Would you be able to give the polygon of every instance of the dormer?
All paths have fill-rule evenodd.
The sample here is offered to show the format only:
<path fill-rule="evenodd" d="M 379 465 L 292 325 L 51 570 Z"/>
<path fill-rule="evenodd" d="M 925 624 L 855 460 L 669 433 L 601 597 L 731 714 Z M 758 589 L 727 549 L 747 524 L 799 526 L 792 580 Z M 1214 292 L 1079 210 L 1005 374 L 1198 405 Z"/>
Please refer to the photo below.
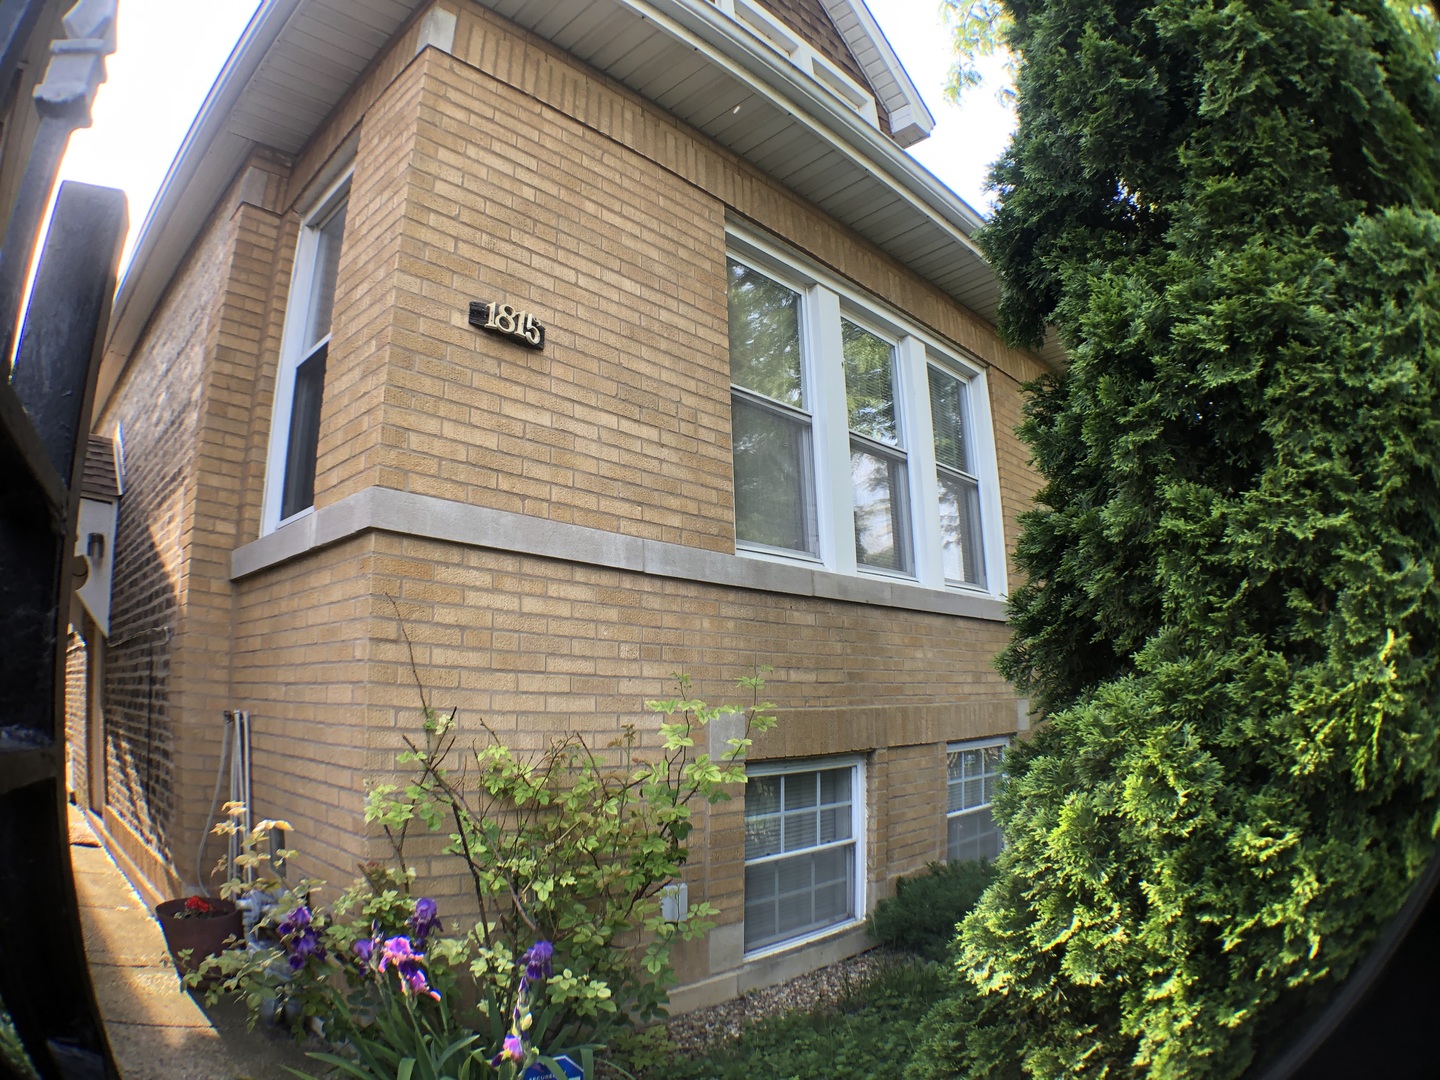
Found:
<path fill-rule="evenodd" d="M 736 36 L 753 47 L 768 48 L 787 58 L 798 70 L 877 129 L 891 136 L 899 145 L 909 147 L 928 137 L 935 122 L 866 6 L 857 0 L 711 0 L 714 6 L 733 20 Z"/>

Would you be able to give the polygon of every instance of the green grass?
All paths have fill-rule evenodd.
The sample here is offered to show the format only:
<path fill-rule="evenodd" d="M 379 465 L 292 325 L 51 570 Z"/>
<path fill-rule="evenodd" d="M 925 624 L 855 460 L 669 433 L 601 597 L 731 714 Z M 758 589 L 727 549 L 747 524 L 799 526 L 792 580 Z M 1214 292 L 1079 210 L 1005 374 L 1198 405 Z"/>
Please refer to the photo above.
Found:
<path fill-rule="evenodd" d="M 757 1022 L 747 1027 L 737 1040 L 723 1044 L 694 1060 L 675 1056 L 650 1074 L 676 1080 L 804 1080 L 820 1077 L 869 1078 L 899 1077 L 915 1046 L 915 1026 L 944 991 L 946 978 L 939 964 L 904 958 L 887 965 L 872 979 L 832 1006 L 808 1012 L 799 1012 Z"/>

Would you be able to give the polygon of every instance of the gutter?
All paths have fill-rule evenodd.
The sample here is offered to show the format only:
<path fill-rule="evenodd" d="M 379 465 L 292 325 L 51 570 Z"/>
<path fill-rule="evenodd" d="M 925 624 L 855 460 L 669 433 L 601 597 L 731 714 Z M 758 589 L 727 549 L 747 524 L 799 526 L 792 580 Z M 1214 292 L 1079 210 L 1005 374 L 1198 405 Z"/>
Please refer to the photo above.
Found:
<path fill-rule="evenodd" d="M 850 151 L 860 165 L 877 173 L 918 208 L 954 229 L 953 237 L 983 262 L 983 256 L 970 237 L 985 219 L 896 144 L 849 109 L 830 101 L 822 89 L 787 61 L 773 54 L 773 47 L 757 37 L 758 49 L 750 49 L 737 40 L 732 28 L 745 30 L 705 0 L 614 0 L 620 6 L 663 27 L 671 36 L 687 43 L 748 85 L 771 92 L 771 104 L 794 116 L 797 104 L 805 110 L 800 119 L 836 138 L 837 146 Z"/>

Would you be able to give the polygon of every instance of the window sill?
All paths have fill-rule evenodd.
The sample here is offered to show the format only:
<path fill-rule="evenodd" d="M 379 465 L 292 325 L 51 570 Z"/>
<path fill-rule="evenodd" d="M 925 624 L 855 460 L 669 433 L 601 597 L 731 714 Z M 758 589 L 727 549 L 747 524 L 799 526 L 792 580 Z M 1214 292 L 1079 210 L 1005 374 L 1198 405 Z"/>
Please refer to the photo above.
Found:
<path fill-rule="evenodd" d="M 857 917 L 810 933 L 805 935 L 780 942 L 752 951 L 748 951 L 743 954 L 743 963 L 768 959 L 791 951 L 818 944 L 834 936 L 838 936 L 862 926 L 865 920 Z"/>
<path fill-rule="evenodd" d="M 231 578 L 235 581 L 372 530 L 445 541 L 492 550 L 550 558 L 701 583 L 1002 622 L 1007 618 L 1005 601 L 994 595 L 952 588 L 934 589 L 902 580 L 835 573 L 812 563 L 756 558 L 747 553 L 726 554 L 374 486 L 302 516 L 231 553 Z"/>

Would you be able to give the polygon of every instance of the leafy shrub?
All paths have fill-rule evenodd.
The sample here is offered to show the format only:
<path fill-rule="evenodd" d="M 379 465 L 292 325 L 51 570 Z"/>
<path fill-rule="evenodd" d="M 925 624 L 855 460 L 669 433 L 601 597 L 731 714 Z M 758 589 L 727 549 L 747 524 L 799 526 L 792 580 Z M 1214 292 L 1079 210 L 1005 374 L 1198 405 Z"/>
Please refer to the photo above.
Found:
<path fill-rule="evenodd" d="M 271 835 L 292 826 L 268 819 L 250 827 L 247 807 L 232 802 L 216 833 L 239 838 L 238 876 L 222 885 L 222 896 L 262 901 L 263 913 L 249 934 L 255 947 L 210 958 L 191 982 L 212 978 L 211 999 L 229 995 L 246 1003 L 252 1024 L 264 1012 L 286 1016 L 297 1034 L 320 1027 L 332 1042 L 347 1042 L 364 1060 L 350 1063 L 352 1076 L 408 1060 L 446 1071 L 464 1067 L 478 1077 L 522 1063 L 519 1057 L 490 1066 L 488 1050 L 523 1042 L 527 1062 L 568 1051 L 582 1060 L 631 1019 L 656 1015 L 665 1005 L 671 943 L 708 933 L 716 908 L 692 903 L 686 922 L 669 924 L 660 917 L 659 889 L 679 874 L 686 859 L 692 801 L 718 802 L 745 779 L 743 759 L 752 733 L 774 725 L 772 706 L 759 700 L 760 677 L 741 680 L 753 704 L 710 706 L 689 696 L 689 679 L 678 675 L 679 697 L 645 703 L 659 718 L 660 747 L 647 752 L 632 728 L 611 746 L 593 750 L 578 734 L 558 739 L 529 760 L 516 754 L 485 727 L 490 743 L 463 755 L 457 750 L 454 717 L 425 707 L 421 735 L 406 739 L 399 761 L 415 770 L 406 783 L 371 786 L 366 820 L 380 823 L 392 847 L 392 859 L 362 866 L 362 876 L 328 908 L 312 907 L 311 897 L 324 883 L 308 877 L 287 888 L 274 862 L 299 858 L 290 848 L 271 852 Z M 416 824 L 448 837 L 447 852 L 461 859 L 473 887 L 478 917 L 447 937 L 435 901 L 418 896 L 406 845 Z M 741 717 L 744 725 L 717 756 L 696 751 L 696 739 L 713 719 Z M 397 996 L 378 959 L 393 954 L 403 979 Z M 538 975 L 532 945 L 545 948 L 543 976 Z M 524 1005 L 524 1031 L 515 1029 L 518 1002 Z"/>
<path fill-rule="evenodd" d="M 930 862 L 924 872 L 898 881 L 895 896 L 880 900 L 868 921 L 869 933 L 878 943 L 937 961 L 943 959 L 956 934 L 956 926 L 975 905 L 981 894 L 994 878 L 993 865 L 983 861 L 962 861 L 950 863 Z"/>
<path fill-rule="evenodd" d="M 693 803 L 728 800 L 728 787 L 745 783 L 744 757 L 753 733 L 774 727 L 773 705 L 758 698 L 764 680 L 757 676 L 739 679 L 753 704 L 712 706 L 690 696 L 690 679 L 677 674 L 678 696 L 645 703 L 659 718 L 660 748 L 646 751 L 632 726 L 608 747 L 593 747 L 578 733 L 555 739 L 534 758 L 519 757 L 486 726 L 489 743 L 465 753 L 456 748 L 455 716 L 426 707 L 422 738 L 408 738 L 399 762 L 414 770 L 407 783 L 373 785 L 367 798 L 366 820 L 380 824 L 392 843 L 397 867 L 406 867 L 405 842 L 413 823 L 448 836 L 447 853 L 462 860 L 479 915 L 470 934 L 478 953 L 471 970 L 507 999 L 514 992 L 513 958 L 538 936 L 556 943 L 556 965 L 605 981 L 623 1015 L 644 1021 L 663 1012 L 672 975 L 669 958 L 672 943 L 708 934 L 718 910 L 706 902 L 690 904 L 687 920 L 672 924 L 661 917 L 660 890 L 679 876 L 687 857 Z M 698 751 L 696 743 L 712 720 L 743 717 L 743 732 L 716 755 Z"/>
<path fill-rule="evenodd" d="M 999 666 L 1049 722 L 1010 753 L 994 810 L 1008 840 L 993 884 L 963 924 L 957 959 L 972 988 L 946 1005 L 925 1077 L 1229 1078 L 1247 1073 L 1277 1049 L 1270 1040 L 1355 967 L 1434 851 L 1440 814 L 1440 578 L 1440 334 L 1440 120 L 1436 20 L 1384 0 L 1256 4 L 1028 0 L 1010 4 L 1020 106 L 1017 136 L 992 176 L 1002 201 L 981 242 L 1002 280 L 1001 327 L 1014 344 L 1039 344 L 1049 323 L 1068 350 L 1069 365 L 1031 395 L 1024 434 L 1046 483 L 1016 542 L 1025 584 L 1010 595 L 1012 641 Z"/>

